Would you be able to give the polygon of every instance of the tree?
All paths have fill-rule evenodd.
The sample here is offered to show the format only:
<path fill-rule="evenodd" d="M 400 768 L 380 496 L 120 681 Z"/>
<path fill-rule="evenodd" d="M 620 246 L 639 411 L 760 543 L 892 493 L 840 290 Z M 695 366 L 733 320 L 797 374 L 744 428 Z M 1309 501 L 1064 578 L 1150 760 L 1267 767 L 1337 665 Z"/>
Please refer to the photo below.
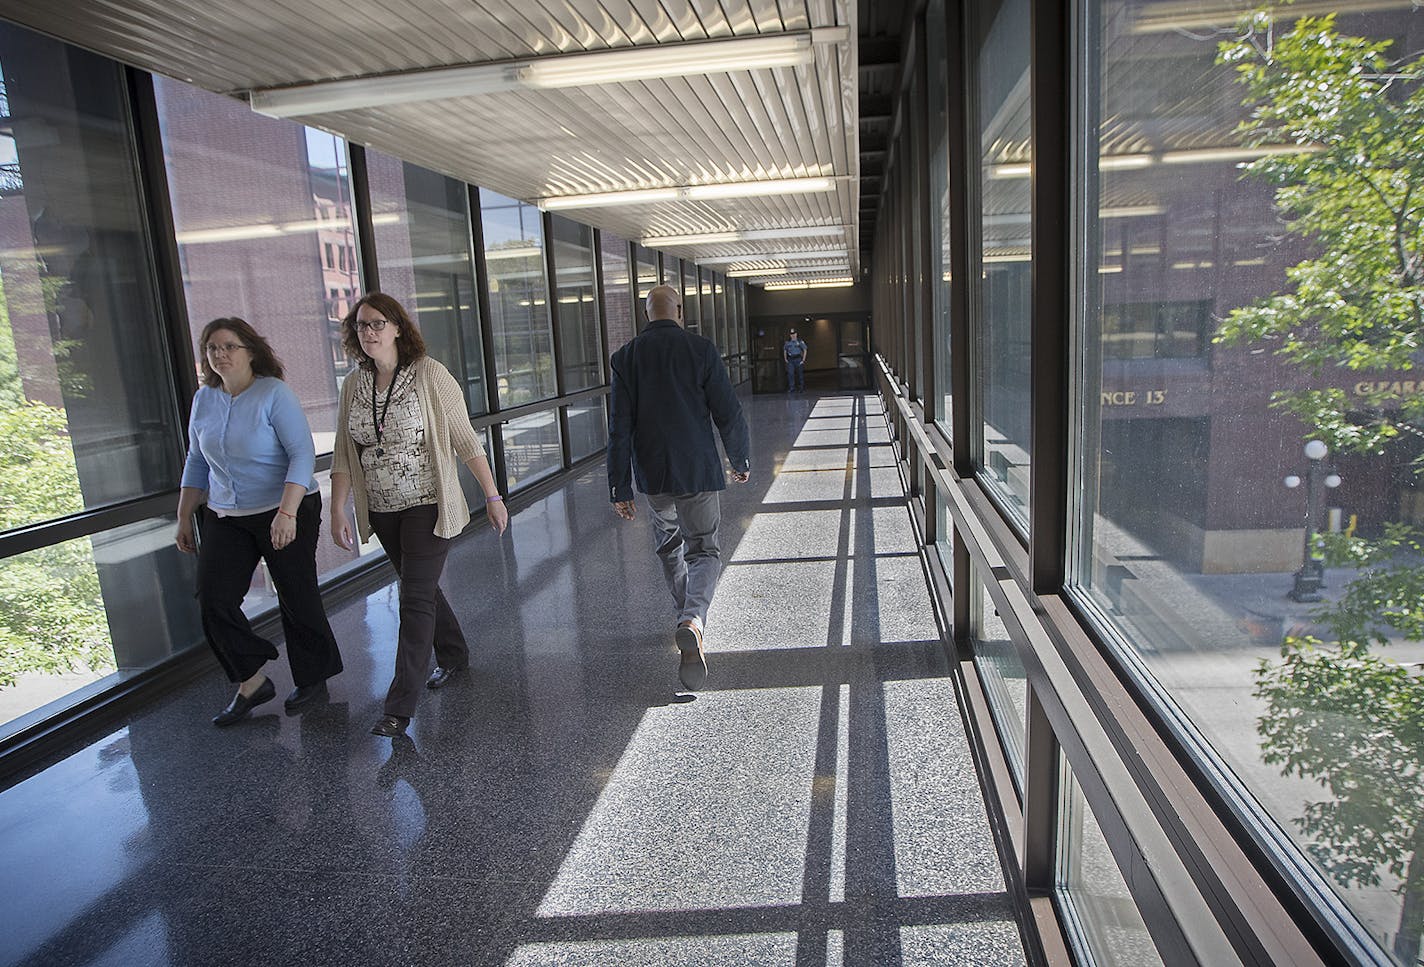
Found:
<path fill-rule="evenodd" d="M 75 540 L 0 560 L 0 687 L 15 684 L 17 674 L 27 671 L 62 672 L 81 667 L 96 671 L 114 667 L 114 661 L 92 547 L 87 540 Z M 25 399 L 4 293 L 0 287 L 0 532 L 82 509 L 84 505 L 64 410 Z"/>
<path fill-rule="evenodd" d="M 1296 145 L 1298 151 L 1269 154 L 1247 166 L 1247 175 L 1269 181 L 1287 232 L 1312 241 L 1318 254 L 1288 269 L 1289 289 L 1232 312 L 1220 325 L 1216 342 L 1268 344 L 1276 355 L 1317 376 L 1329 370 L 1397 374 L 1415 370 L 1424 344 L 1424 152 L 1424 58 L 1396 64 L 1387 56 L 1392 43 L 1340 34 L 1334 16 L 1298 18 L 1288 31 L 1280 29 L 1277 9 L 1265 6 L 1242 20 L 1238 37 L 1219 45 L 1219 62 L 1235 66 L 1249 113 L 1238 129 L 1248 144 Z M 1418 962 L 1424 913 L 1424 682 L 1409 669 L 1377 652 L 1398 635 L 1424 639 L 1424 546 L 1417 531 L 1392 523 L 1378 541 L 1333 535 L 1329 543 L 1331 561 L 1360 567 L 1340 598 L 1312 615 L 1332 633 L 1330 643 L 1314 637 L 1287 637 L 1279 661 L 1259 664 L 1255 693 L 1266 705 L 1258 724 L 1264 761 L 1290 774 L 1314 778 L 1333 795 L 1328 801 L 1308 803 L 1297 823 L 1313 856 L 1343 884 L 1378 885 L 1383 870 L 1400 879 L 1403 908 L 1392 951 L 1404 964 Z M 1424 439 L 1424 394 L 1412 394 L 1398 378 L 1366 381 L 1374 388 L 1352 401 L 1341 388 L 1281 390 L 1272 398 L 1336 450 L 1380 454 L 1393 440 Z"/>

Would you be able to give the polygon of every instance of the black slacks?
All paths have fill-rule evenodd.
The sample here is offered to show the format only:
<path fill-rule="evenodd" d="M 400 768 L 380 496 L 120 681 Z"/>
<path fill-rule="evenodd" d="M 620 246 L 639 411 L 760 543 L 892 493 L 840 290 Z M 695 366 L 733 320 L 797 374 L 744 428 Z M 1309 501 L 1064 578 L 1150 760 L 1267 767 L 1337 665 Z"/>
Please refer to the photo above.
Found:
<path fill-rule="evenodd" d="M 424 504 L 394 512 L 369 512 L 370 523 L 400 579 L 399 598 L 400 615 L 395 673 L 385 701 L 385 714 L 406 717 L 412 716 L 429 669 L 432 650 L 440 667 L 451 669 L 462 668 L 469 664 L 469 650 L 463 632 L 438 584 L 451 542 L 434 534 L 438 513 L 435 504 Z"/>
<path fill-rule="evenodd" d="M 303 498 L 297 513 L 296 538 L 285 548 L 277 551 L 271 544 L 270 527 L 277 510 L 242 516 L 221 516 L 203 507 L 198 566 L 198 593 L 203 629 L 230 681 L 241 682 L 253 676 L 268 661 L 279 657 L 275 644 L 255 632 L 241 607 L 259 560 L 265 560 L 277 594 L 293 682 L 298 686 L 314 685 L 340 672 L 343 666 L 338 646 L 326 615 L 317 582 L 315 551 L 320 529 L 321 497 L 314 493 Z"/>

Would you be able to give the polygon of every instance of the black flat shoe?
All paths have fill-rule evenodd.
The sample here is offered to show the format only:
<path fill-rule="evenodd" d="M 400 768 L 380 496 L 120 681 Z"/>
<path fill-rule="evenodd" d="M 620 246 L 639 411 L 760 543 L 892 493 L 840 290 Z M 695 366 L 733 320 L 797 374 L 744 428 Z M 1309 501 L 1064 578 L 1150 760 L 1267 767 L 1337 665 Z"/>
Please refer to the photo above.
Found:
<path fill-rule="evenodd" d="M 403 734 L 410 721 L 409 717 L 405 717 L 390 715 L 384 715 L 371 729 L 371 734 L 380 736 L 393 737 Z"/>
<path fill-rule="evenodd" d="M 247 716 L 252 709 L 275 698 L 277 689 L 269 677 L 251 697 L 245 697 L 238 693 L 226 708 L 212 719 L 213 724 L 219 727 L 225 727 L 234 724 Z"/>
<path fill-rule="evenodd" d="M 457 677 L 466 672 L 467 665 L 449 669 L 437 666 L 427 681 L 426 687 L 433 690 L 441 688 Z"/>
<path fill-rule="evenodd" d="M 296 712 L 311 705 L 329 698 L 329 694 L 326 682 L 324 680 L 313 685 L 301 686 L 295 688 L 284 701 L 284 706 L 287 712 Z"/>

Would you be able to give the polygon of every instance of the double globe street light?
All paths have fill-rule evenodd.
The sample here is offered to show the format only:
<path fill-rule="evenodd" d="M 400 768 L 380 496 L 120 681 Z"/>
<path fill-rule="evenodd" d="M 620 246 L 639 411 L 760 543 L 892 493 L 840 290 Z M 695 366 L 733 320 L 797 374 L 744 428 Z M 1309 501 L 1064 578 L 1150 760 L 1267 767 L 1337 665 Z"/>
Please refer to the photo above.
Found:
<path fill-rule="evenodd" d="M 1322 480 L 1323 462 L 1328 453 L 1327 445 L 1319 440 L 1310 440 L 1302 449 L 1309 463 L 1304 480 L 1306 503 L 1302 566 L 1295 574 L 1292 588 L 1286 597 L 1298 602 L 1317 602 L 1323 600 L 1319 592 L 1324 585 L 1324 542 L 1317 526 L 1318 517 L 1315 499 L 1318 478 L 1327 490 L 1337 488 L 1341 483 L 1341 477 L 1332 470 L 1325 472 Z M 1286 488 L 1295 489 L 1301 485 L 1302 479 L 1299 475 L 1291 474 L 1283 478 Z"/>

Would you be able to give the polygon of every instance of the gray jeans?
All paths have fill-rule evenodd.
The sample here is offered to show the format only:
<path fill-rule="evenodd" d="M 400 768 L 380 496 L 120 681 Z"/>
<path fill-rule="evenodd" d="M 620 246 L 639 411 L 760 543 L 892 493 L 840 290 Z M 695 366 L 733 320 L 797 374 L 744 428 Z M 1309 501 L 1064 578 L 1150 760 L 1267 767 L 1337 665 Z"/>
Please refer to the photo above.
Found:
<path fill-rule="evenodd" d="M 655 531 L 655 550 L 659 558 L 678 613 L 678 623 L 695 619 L 705 627 L 708 610 L 721 572 L 720 547 L 718 537 L 720 518 L 719 492 L 711 491 L 684 495 L 648 495 Z"/>

